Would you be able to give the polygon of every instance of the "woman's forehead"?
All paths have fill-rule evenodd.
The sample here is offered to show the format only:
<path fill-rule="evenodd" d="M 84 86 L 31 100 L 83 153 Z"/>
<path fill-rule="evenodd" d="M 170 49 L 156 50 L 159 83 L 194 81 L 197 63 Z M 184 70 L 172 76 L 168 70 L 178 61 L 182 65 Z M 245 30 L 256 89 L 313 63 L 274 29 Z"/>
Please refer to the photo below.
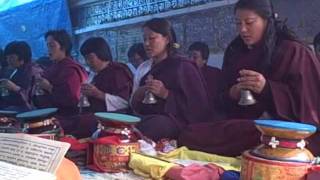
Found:
<path fill-rule="evenodd" d="M 144 27 L 143 30 L 144 34 L 153 35 L 160 35 L 162 34 L 158 33 L 147 27 Z"/>
<path fill-rule="evenodd" d="M 247 9 L 237 9 L 235 13 L 235 18 L 238 19 L 244 20 L 245 19 L 254 19 L 260 16 L 253 10 Z"/>

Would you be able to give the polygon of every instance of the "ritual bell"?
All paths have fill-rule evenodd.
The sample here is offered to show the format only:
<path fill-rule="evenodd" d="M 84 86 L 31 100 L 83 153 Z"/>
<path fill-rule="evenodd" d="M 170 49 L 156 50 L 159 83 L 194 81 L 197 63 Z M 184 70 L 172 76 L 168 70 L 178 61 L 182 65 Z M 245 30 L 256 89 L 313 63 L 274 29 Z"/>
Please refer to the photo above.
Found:
<path fill-rule="evenodd" d="M 80 100 L 78 104 L 78 107 L 90 107 L 90 103 L 87 96 L 86 96 L 81 93 Z"/>
<path fill-rule="evenodd" d="M 0 93 L 1 97 L 5 97 L 10 95 L 9 92 L 9 91 L 4 85 L 5 81 L 8 81 L 3 79 L 0 81 Z"/>
<path fill-rule="evenodd" d="M 142 102 L 144 104 L 156 104 L 157 102 L 157 101 L 153 93 L 148 90 L 146 90 L 145 93 L 144 98 Z M 147 77 L 148 80 L 153 80 L 153 77 L 150 73 Z"/>
<path fill-rule="evenodd" d="M 257 101 L 255 99 L 250 90 L 241 90 L 240 94 L 241 93 L 240 99 L 238 103 L 238 104 L 242 106 L 246 106 L 256 104 Z"/>
<path fill-rule="evenodd" d="M 157 101 L 153 93 L 149 91 L 145 91 L 145 95 L 143 100 L 142 103 L 145 104 L 156 104 L 157 102 Z"/>

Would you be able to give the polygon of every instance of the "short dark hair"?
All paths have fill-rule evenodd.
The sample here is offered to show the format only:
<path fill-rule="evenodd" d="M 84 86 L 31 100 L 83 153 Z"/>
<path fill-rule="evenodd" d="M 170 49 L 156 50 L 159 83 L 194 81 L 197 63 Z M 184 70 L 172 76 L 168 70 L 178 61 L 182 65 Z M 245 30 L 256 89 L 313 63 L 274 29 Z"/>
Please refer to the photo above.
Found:
<path fill-rule="evenodd" d="M 32 54 L 31 48 L 30 47 L 27 42 L 23 41 L 13 41 L 6 45 L 4 52 L 4 56 L 13 55 L 17 55 L 19 61 L 25 61 L 23 62 L 27 63 L 31 62 Z"/>
<path fill-rule="evenodd" d="M 82 45 L 80 49 L 82 56 L 85 56 L 91 53 L 94 53 L 100 59 L 104 61 L 113 61 L 113 59 L 111 51 L 109 46 L 106 40 L 100 37 L 92 37 L 88 39 L 87 39 Z"/>
<path fill-rule="evenodd" d="M 129 58 L 135 56 L 133 55 L 137 54 L 144 60 L 148 59 L 148 57 L 145 51 L 144 47 L 142 43 L 135 43 L 137 44 L 133 44 L 129 49 L 127 55 Z"/>
<path fill-rule="evenodd" d="M 45 38 L 46 39 L 49 37 L 47 36 L 52 36 L 54 40 L 58 42 L 62 49 L 63 50 L 65 50 L 66 55 L 69 56 L 71 55 L 72 45 L 71 37 L 70 36 L 67 32 L 66 30 L 51 30 L 47 32 L 46 31 Z"/>
<path fill-rule="evenodd" d="M 200 51 L 201 55 L 204 60 L 208 60 L 209 56 L 209 48 L 207 44 L 203 42 L 195 42 L 193 43 L 189 46 L 188 51 Z"/>
<path fill-rule="evenodd" d="M 319 50 L 320 52 L 320 31 L 315 37 L 313 43 L 315 50 Z"/>

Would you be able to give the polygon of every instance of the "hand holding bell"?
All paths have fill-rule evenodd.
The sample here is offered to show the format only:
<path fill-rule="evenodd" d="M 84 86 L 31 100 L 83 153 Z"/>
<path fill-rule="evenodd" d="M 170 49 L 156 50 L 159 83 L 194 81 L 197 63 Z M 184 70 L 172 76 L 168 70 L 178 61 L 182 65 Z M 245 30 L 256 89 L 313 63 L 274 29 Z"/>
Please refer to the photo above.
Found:
<path fill-rule="evenodd" d="M 9 91 L 6 86 L 6 81 L 9 81 L 6 79 L 1 79 L 0 82 L 0 93 L 1 97 L 4 97 L 9 96 Z"/>
<path fill-rule="evenodd" d="M 147 90 L 146 89 L 144 98 L 142 102 L 144 104 L 153 104 L 157 103 L 157 101 L 154 95 L 150 90 Z M 149 81 L 153 80 L 153 76 L 152 75 L 148 75 L 147 77 L 147 81 Z"/>
<path fill-rule="evenodd" d="M 264 76 L 260 73 L 255 71 L 249 70 L 241 70 L 240 73 L 241 78 L 238 78 L 240 91 L 240 98 L 239 105 L 252 105 L 256 103 L 256 101 L 252 93 L 253 92 L 257 94 L 260 94 L 263 90 L 264 89 L 266 84 L 266 80 Z"/>
<path fill-rule="evenodd" d="M 88 94 L 87 91 L 89 91 L 87 87 L 88 86 L 90 85 L 88 84 L 82 84 L 80 92 L 80 99 L 78 105 L 78 107 L 82 108 L 85 107 L 89 107 L 90 105 L 90 103 L 86 94 Z"/>
<path fill-rule="evenodd" d="M 88 99 L 88 95 L 92 95 L 92 92 L 96 89 L 97 89 L 94 85 L 90 84 L 93 80 L 94 76 L 94 73 L 90 73 L 88 78 L 85 83 L 82 84 L 80 91 L 80 97 L 78 105 L 79 109 L 79 112 L 82 113 L 82 108 L 86 107 L 90 107 L 91 105 Z"/>
<path fill-rule="evenodd" d="M 241 70 L 240 73 L 240 77 L 237 79 L 239 83 L 241 89 L 247 89 L 257 94 L 260 94 L 263 90 L 264 89 L 266 84 L 266 80 L 264 76 L 260 73 L 255 71 L 249 70 Z"/>
<path fill-rule="evenodd" d="M 49 92 L 51 92 L 53 87 L 52 84 L 46 79 L 41 77 L 37 79 L 37 83 L 40 89 L 41 88 L 43 90 L 45 90 Z"/>
<path fill-rule="evenodd" d="M 36 76 L 35 81 L 35 95 L 37 96 L 41 96 L 45 94 L 45 93 L 41 86 L 40 87 L 40 83 L 42 78 L 39 74 L 39 76 Z"/>

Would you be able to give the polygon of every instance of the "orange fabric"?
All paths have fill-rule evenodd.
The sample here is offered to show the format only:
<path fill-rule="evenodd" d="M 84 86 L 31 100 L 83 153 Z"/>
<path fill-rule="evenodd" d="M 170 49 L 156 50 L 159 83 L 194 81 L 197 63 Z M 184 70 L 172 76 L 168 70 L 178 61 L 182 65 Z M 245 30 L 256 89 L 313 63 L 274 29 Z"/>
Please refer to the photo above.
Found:
<path fill-rule="evenodd" d="M 59 167 L 56 173 L 57 179 L 58 180 L 80 180 L 83 178 L 81 178 L 79 170 L 75 164 L 69 160 L 65 158 L 64 158 Z"/>

